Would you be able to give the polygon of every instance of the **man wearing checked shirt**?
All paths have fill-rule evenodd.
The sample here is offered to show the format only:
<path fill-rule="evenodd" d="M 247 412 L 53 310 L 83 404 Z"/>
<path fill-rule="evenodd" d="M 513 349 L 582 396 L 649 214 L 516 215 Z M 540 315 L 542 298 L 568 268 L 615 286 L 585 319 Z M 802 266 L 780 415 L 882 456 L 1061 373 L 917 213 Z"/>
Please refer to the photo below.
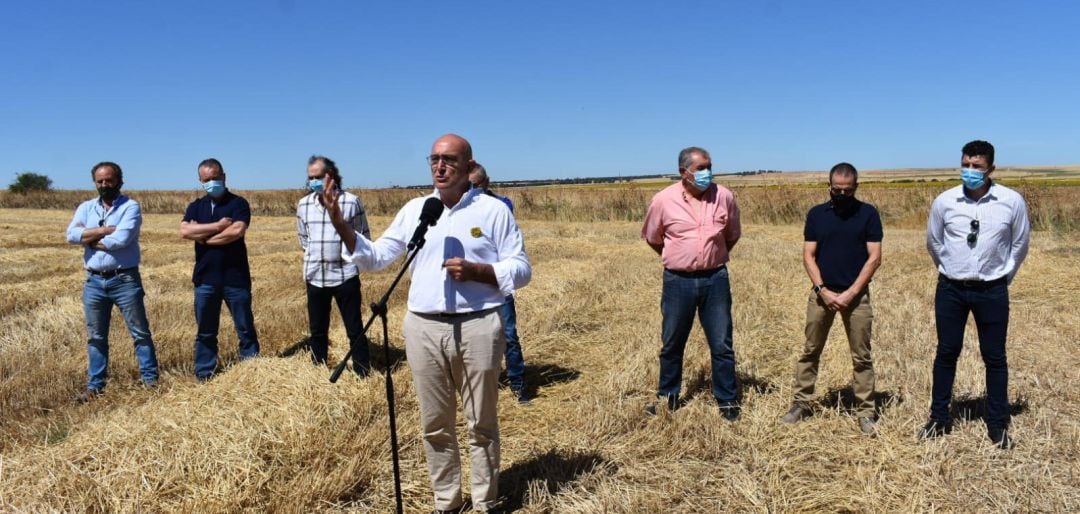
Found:
<path fill-rule="evenodd" d="M 83 402 L 91 400 L 102 393 L 106 384 L 108 365 L 108 337 L 113 303 L 119 307 L 134 342 L 134 348 L 143 383 L 149 387 L 156 387 L 158 379 L 158 364 L 144 304 L 144 292 L 138 268 L 140 260 L 139 236 L 142 218 L 139 203 L 119 193 L 123 183 L 122 171 L 119 165 L 111 162 L 101 162 L 92 167 L 91 174 L 100 198 L 81 203 L 66 231 L 67 242 L 82 246 L 86 276 L 83 295 L 83 303 L 88 335 L 88 381 L 86 390 L 75 399 Z"/>
<path fill-rule="evenodd" d="M 705 149 L 690 146 L 679 153 L 678 162 L 681 180 L 662 190 L 652 198 L 640 235 L 660 257 L 664 267 L 661 305 L 662 317 L 662 346 L 660 354 L 660 376 L 657 396 L 665 400 L 669 410 L 678 408 L 681 388 L 683 356 L 696 311 L 700 319 L 711 352 L 712 392 L 723 418 L 733 422 L 739 418 L 732 323 L 730 282 L 726 263 L 741 234 L 739 211 L 731 191 L 713 183 L 711 157 Z M 647 407 L 646 414 L 655 415 L 659 407 L 655 402 Z"/>
<path fill-rule="evenodd" d="M 436 197 L 446 206 L 436 224 L 427 231 L 426 242 L 413 262 L 404 329 L 406 352 L 419 402 L 425 451 L 437 512 L 459 510 L 463 505 L 460 463 L 455 423 L 457 398 L 460 394 L 469 431 L 472 505 L 477 511 L 497 511 L 500 444 L 497 414 L 498 380 L 505 341 L 499 310 L 505 299 L 531 280 L 531 268 L 518 226 L 507 205 L 470 186 L 469 173 L 475 165 L 470 144 L 462 137 L 453 134 L 440 137 L 433 145 L 428 161 L 436 191 L 432 195 L 411 200 L 401 209 L 388 229 L 374 243 L 359 233 L 342 217 L 337 199 L 338 189 L 327 183 L 324 203 L 344 244 L 345 255 L 363 272 L 385 268 L 404 254 L 426 200 Z"/>

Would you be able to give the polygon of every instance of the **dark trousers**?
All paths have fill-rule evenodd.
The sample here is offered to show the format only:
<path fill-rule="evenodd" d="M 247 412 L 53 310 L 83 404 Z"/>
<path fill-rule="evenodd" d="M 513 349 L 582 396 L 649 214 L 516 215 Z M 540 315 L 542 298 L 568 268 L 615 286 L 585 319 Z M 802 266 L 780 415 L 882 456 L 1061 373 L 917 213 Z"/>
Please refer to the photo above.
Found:
<path fill-rule="evenodd" d="M 307 283 L 307 305 L 311 338 L 310 345 L 313 361 L 319 364 L 327 362 L 329 344 L 328 335 L 331 301 L 336 301 L 349 341 L 353 363 L 353 370 L 358 373 L 366 374 L 370 368 L 369 354 L 367 340 L 363 332 L 363 325 L 361 317 L 362 299 L 359 277 L 353 277 L 337 286 L 323 288 Z"/>
<path fill-rule="evenodd" d="M 728 271 L 725 266 L 711 272 L 683 273 L 664 270 L 661 308 L 663 317 L 662 326 L 662 348 L 660 354 L 660 377 L 657 395 L 662 397 L 677 398 L 681 390 L 683 358 L 687 340 L 693 324 L 696 312 L 702 325 L 710 349 L 712 380 L 712 394 L 721 405 L 734 405 L 737 401 L 737 385 L 731 309 L 731 295 Z"/>
<path fill-rule="evenodd" d="M 1007 285 L 1003 282 L 990 286 L 965 286 L 941 277 L 938 283 L 935 300 L 935 312 L 938 340 L 937 352 L 934 362 L 932 396 L 930 419 L 946 424 L 951 421 L 949 411 L 955 377 L 957 360 L 961 352 L 965 327 L 969 312 L 973 314 L 978 334 L 980 351 L 986 368 L 987 426 L 991 428 L 1007 428 L 1010 420 L 1010 409 L 1007 396 L 1008 376 L 1006 343 L 1009 314 L 1009 298 Z"/>

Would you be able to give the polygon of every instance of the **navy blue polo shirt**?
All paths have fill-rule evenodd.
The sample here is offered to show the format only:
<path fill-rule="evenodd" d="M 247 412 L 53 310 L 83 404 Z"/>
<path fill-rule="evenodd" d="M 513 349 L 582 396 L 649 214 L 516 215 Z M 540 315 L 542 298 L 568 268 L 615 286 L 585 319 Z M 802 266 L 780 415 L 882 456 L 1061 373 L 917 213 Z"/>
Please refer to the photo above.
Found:
<path fill-rule="evenodd" d="M 208 245 L 199 243 L 195 244 L 195 263 L 192 280 L 195 285 L 205 284 L 209 285 L 251 288 L 251 280 L 246 247 L 244 237 L 225 245 Z M 244 222 L 250 227 L 251 216 L 249 203 L 245 199 L 226 190 L 220 199 L 215 200 L 206 195 L 190 203 L 182 221 L 202 224 L 216 222 L 227 216 L 235 222 Z"/>
<path fill-rule="evenodd" d="M 804 232 L 804 240 L 817 242 L 816 260 L 825 286 L 832 291 L 843 291 L 850 287 L 855 281 L 869 257 L 866 245 L 870 242 L 881 242 L 883 238 L 883 231 L 879 213 L 874 206 L 855 199 L 852 205 L 844 211 L 838 212 L 831 201 L 814 207 L 808 212 Z"/>

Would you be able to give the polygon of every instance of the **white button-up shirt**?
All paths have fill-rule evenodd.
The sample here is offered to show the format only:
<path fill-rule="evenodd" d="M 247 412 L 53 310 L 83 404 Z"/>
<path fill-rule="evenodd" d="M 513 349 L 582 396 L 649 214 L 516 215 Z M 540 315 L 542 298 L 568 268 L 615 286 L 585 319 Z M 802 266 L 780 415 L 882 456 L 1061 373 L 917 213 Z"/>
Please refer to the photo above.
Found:
<path fill-rule="evenodd" d="M 531 279 L 531 265 L 525 252 L 521 232 L 508 207 L 502 202 L 485 194 L 479 189 L 471 189 L 453 208 L 445 209 L 436 224 L 427 230 L 425 246 L 418 253 L 411 266 L 411 283 L 408 299 L 408 310 L 417 313 L 463 313 L 483 310 L 500 306 L 506 297 L 528 284 Z M 343 250 L 343 256 L 356 264 L 360 271 L 374 271 L 384 268 L 403 255 L 418 224 L 424 202 L 429 198 L 439 196 L 437 191 L 431 195 L 411 200 L 402 208 L 386 231 L 374 242 L 357 233 L 355 251 L 351 254 Z M 492 265 L 498 286 L 474 281 L 455 281 L 442 266 L 446 260 L 455 257 L 463 258 L 468 261 Z"/>
<path fill-rule="evenodd" d="M 1030 225 L 1026 203 L 1018 192 L 993 182 L 988 192 L 976 202 L 966 196 L 961 185 L 941 193 L 933 202 L 928 222 L 927 237 L 927 248 L 940 273 L 953 280 L 995 280 L 1005 276 L 1010 283 L 1026 256 L 1029 247 Z M 979 220 L 979 227 L 975 244 L 968 244 L 972 220 Z"/>

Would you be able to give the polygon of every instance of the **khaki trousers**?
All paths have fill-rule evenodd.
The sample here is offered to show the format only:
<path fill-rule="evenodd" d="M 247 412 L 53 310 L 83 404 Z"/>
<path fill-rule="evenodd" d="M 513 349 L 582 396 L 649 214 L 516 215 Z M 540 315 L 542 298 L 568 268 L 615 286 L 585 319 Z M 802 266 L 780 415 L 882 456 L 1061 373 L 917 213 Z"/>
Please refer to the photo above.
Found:
<path fill-rule="evenodd" d="M 498 495 L 498 480 L 500 461 L 499 429 L 497 415 L 498 379 L 505 343 L 502 322 L 497 308 L 456 317 L 444 317 L 407 312 L 404 322 L 406 353 L 419 403 L 425 452 L 436 508 L 440 510 L 455 510 L 463 504 L 461 485 L 461 467 L 456 426 L 456 394 L 460 394 L 468 428 L 471 459 L 471 491 L 474 509 L 484 511 L 494 508 Z"/>
<path fill-rule="evenodd" d="M 875 387 L 875 374 L 873 368 L 871 349 L 871 334 L 873 318 L 873 311 L 870 298 L 869 288 L 853 301 L 846 310 L 840 312 L 848 339 L 853 365 L 853 389 L 857 404 L 856 408 L 857 416 L 864 417 L 871 417 L 875 415 L 874 391 Z M 796 365 L 795 382 L 795 402 L 807 405 L 814 400 L 814 393 L 820 358 L 836 313 L 828 309 L 821 298 L 812 292 L 808 300 L 805 330 L 806 341 L 803 351 Z"/>

